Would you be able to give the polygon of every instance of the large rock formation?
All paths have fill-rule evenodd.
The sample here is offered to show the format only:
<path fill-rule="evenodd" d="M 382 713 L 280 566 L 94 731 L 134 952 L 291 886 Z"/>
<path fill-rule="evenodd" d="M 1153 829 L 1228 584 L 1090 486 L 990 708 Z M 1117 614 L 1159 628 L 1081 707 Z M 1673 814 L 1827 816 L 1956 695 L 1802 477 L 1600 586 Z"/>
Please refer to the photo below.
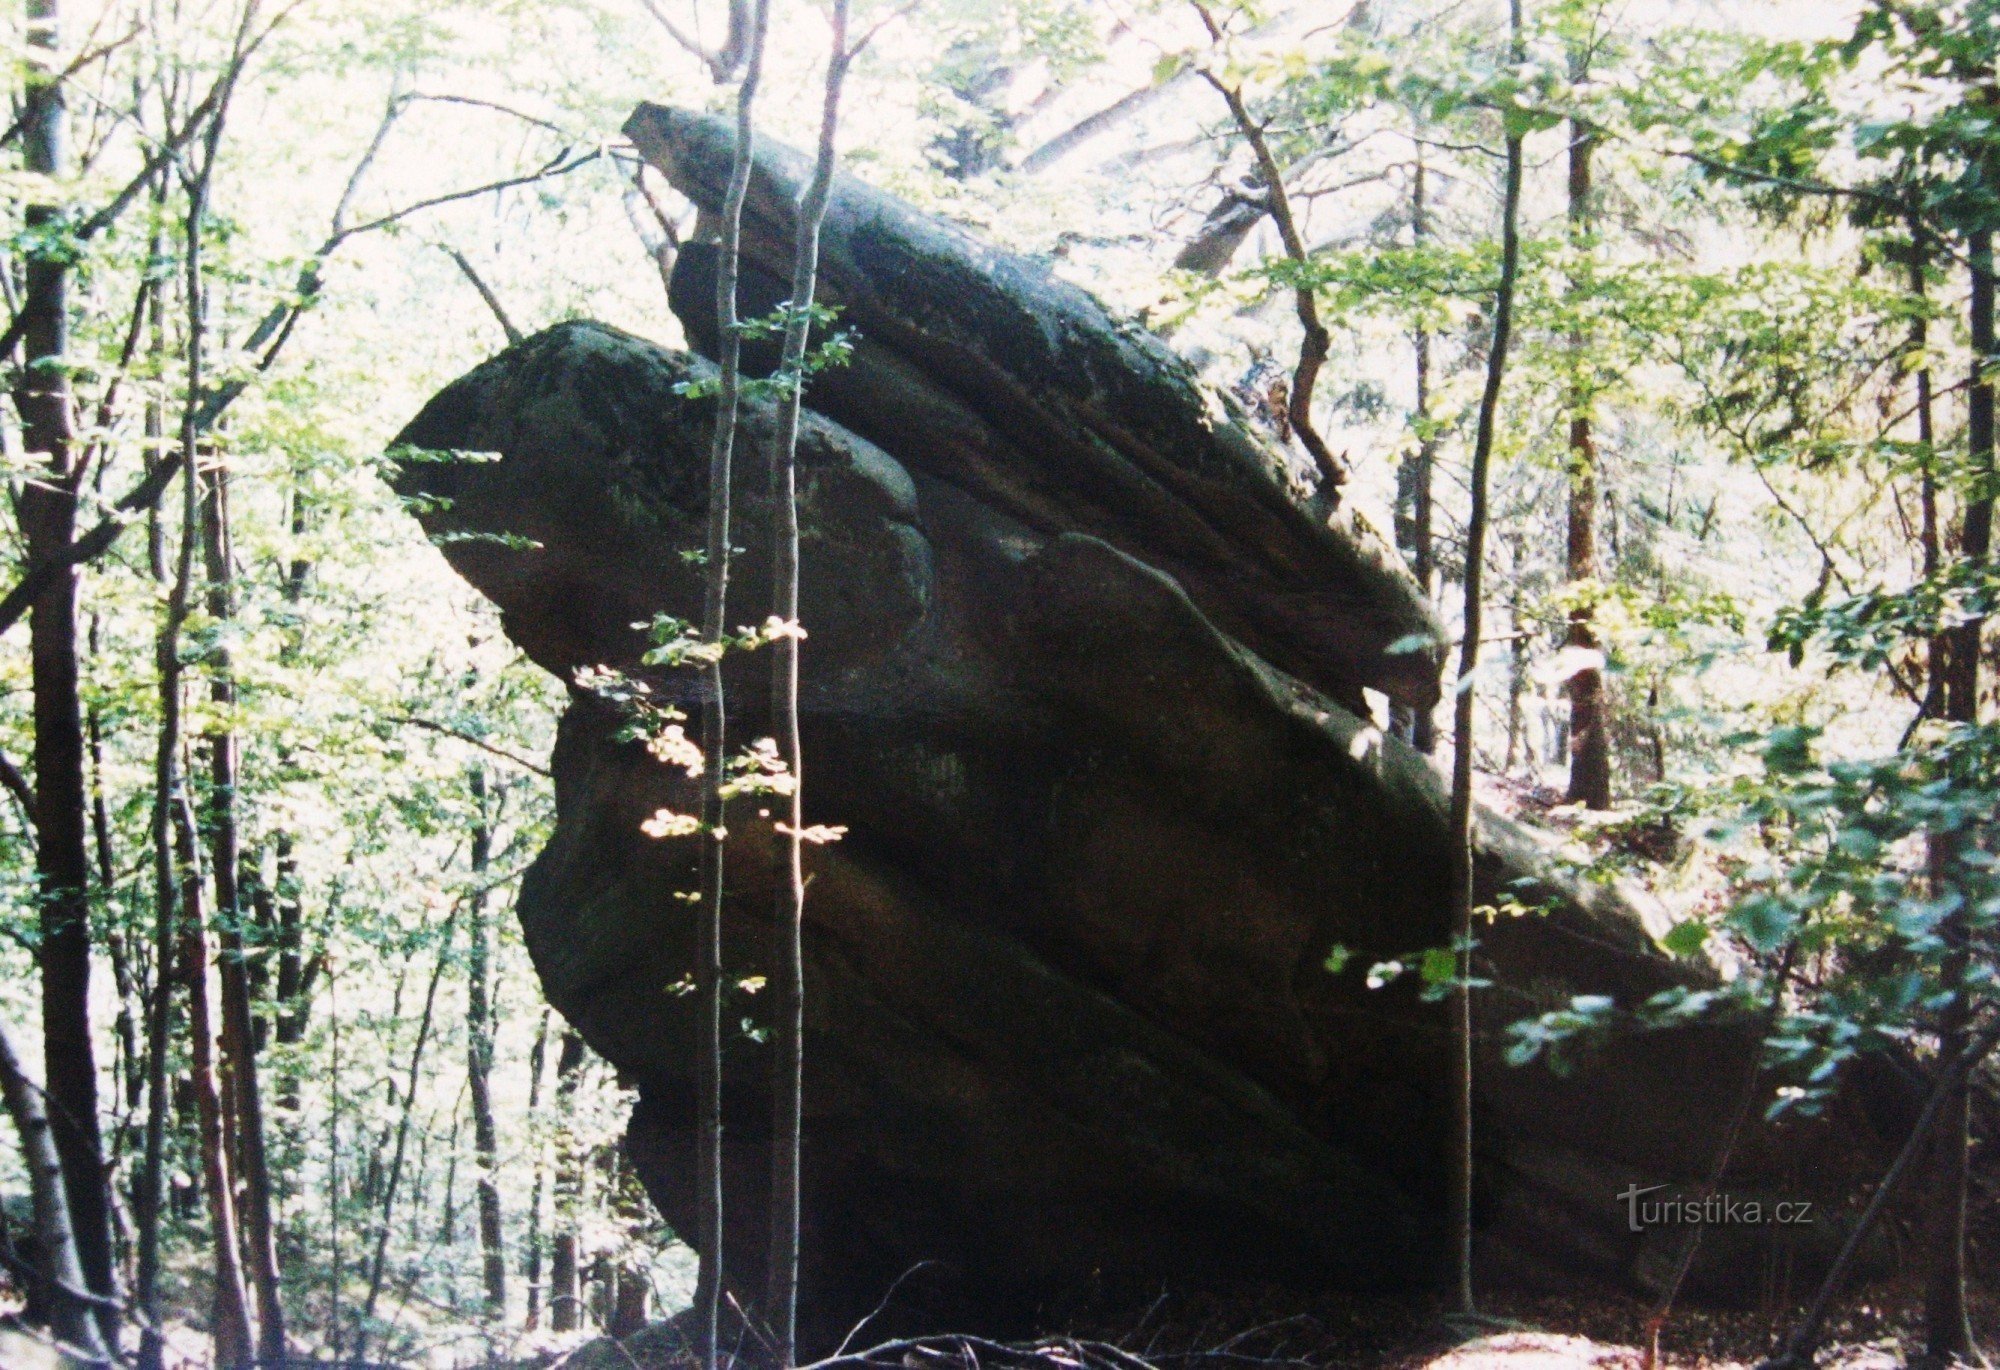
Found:
<path fill-rule="evenodd" d="M 1362 721 L 1364 687 L 1422 706 L 1436 699 L 1439 628 L 1373 533 L 1303 491 L 1289 463 L 1155 340 L 1114 323 L 1087 295 L 845 179 L 827 225 L 826 292 L 861 338 L 853 366 L 816 379 L 801 443 L 808 818 L 848 828 L 844 841 L 812 850 L 807 925 L 806 1297 L 824 1327 L 864 1311 L 918 1261 L 960 1294 L 957 1315 L 1000 1325 L 1079 1289 L 1113 1296 L 1247 1281 L 1405 1289 L 1440 1271 L 1448 1075 L 1444 1017 L 1406 984 L 1368 989 L 1367 965 L 1443 943 L 1447 867 L 1442 793 L 1430 765 Z M 550 672 L 613 665 L 692 706 L 692 677 L 640 664 L 644 620 L 697 612 L 712 400 L 701 395 L 710 364 L 590 323 L 540 333 L 448 386 L 400 436 L 433 454 L 400 474 L 456 568 L 501 607 L 507 632 Z M 1615 893 L 1554 878 L 1529 834 L 1491 819 L 1481 829 L 1480 892 L 1550 907 L 1482 932 L 1479 1201 L 1485 1257 L 1494 1268 L 1642 1281 L 1664 1235 L 1627 1232 L 1621 1188 L 1703 1174 L 1744 1073 L 1747 1037 L 1713 1028 L 1616 1044 L 1568 1079 L 1500 1064 L 1503 1023 L 1585 992 L 1631 1002 L 1699 973 L 1670 962 Z M 694 839 L 649 841 L 638 827 L 657 807 L 693 808 L 687 780 L 626 740 L 618 708 L 576 689 L 554 753 L 559 826 L 524 883 L 518 911 L 549 999 L 641 1089 L 630 1146 L 668 1220 L 690 1227 L 693 1014 L 689 995 Z M 730 1043 L 727 1174 L 733 1271 L 754 1296 L 763 1230 L 767 1050 L 750 1030 Z M 727 962 L 746 981 L 764 972 L 771 906 L 770 823 L 745 810 L 731 820 Z M 714 201 L 729 140 L 713 119 L 644 106 L 627 129 L 644 152 L 698 203 Z M 760 408 L 740 449 L 734 621 L 766 614 L 769 528 Z M 783 276 L 798 160 L 761 148 L 745 236 L 753 266 Z M 732 662 L 734 736 L 765 729 L 761 657 Z M 754 1030 L 762 1001 L 745 988 L 728 1015 Z M 1778 1179 L 1755 1136 L 1742 1148 L 1749 1174 Z"/>

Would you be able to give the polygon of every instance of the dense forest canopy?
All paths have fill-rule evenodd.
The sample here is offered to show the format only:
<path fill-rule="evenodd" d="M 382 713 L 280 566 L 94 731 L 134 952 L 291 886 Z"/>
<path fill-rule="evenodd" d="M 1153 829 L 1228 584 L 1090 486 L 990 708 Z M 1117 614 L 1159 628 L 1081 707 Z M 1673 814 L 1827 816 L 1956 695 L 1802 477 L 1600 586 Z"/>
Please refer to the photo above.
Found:
<path fill-rule="evenodd" d="M 1 1249 L 29 1343 L 53 1338 L 139 1364 L 506 1363 L 632 1332 L 696 1298 L 696 1256 L 656 1213 L 619 1144 L 634 1091 L 545 1001 L 511 903 L 555 825 L 555 721 L 572 695 L 613 687 L 539 670 L 446 556 L 453 543 L 407 469 L 467 455 L 398 449 L 393 439 L 448 381 L 549 326 L 592 319 L 671 349 L 714 351 L 669 303 L 677 263 L 715 249 L 724 218 L 620 130 L 647 101 L 736 119 L 750 50 L 756 138 L 836 155 L 840 171 L 1100 299 L 1114 333 L 1159 336 L 1212 388 L 1216 430 L 1248 424 L 1298 507 L 1379 529 L 1439 618 L 1389 647 L 1441 700 L 1355 689 L 1357 748 L 1407 745 L 1435 765 L 1470 891 L 1478 807 L 1540 828 L 1550 869 L 1620 892 L 1687 979 L 1638 1004 L 1595 992 L 1523 1005 L 1495 1035 L 1518 1070 L 1563 1070 L 1629 1036 L 1711 1020 L 1764 1043 L 1728 1138 L 1760 1120 L 1827 1117 L 1868 1062 L 1894 1073 L 1908 1097 L 1842 1219 L 1895 1227 L 1909 1348 L 1962 1356 L 1993 1335 L 1989 1052 L 1996 1042 L 1995 732 L 1984 624 L 1993 604 L 1993 232 L 2000 213 L 2000 10 L 1987 0 L 1434 2 L 1425 0 L 776 0 L 746 1 L 30 0 L 8 12 L 13 118 L 0 142 L 0 297 L 10 389 L 0 428 L 11 505 L 0 623 L 0 1057 L 24 1148 L 5 1147 Z M 1526 892 L 1390 959 L 1334 946 L 1308 970 L 1425 1001 L 1478 999 L 1486 919 L 1539 916 Z M 841 302 L 752 321 L 778 379 L 746 381 L 750 402 L 782 408 L 859 358 Z M 1762 1314 L 1804 1363 L 1864 1241 Z M 813 666 L 812 621 L 794 603 L 728 647 Z M 708 771 L 773 804 L 798 746 L 780 739 Z M 631 734 L 694 777 L 698 724 L 642 706 Z M 699 672 L 719 627 L 655 621 L 652 664 Z M 763 1038 L 775 986 L 733 983 L 721 1029 Z M 716 813 L 661 811 L 640 841 L 714 835 Z M 832 843 L 855 817 L 805 800 L 800 840 Z M 1637 1299 L 1665 1319 L 1682 1282 L 1672 1263 Z M 69 1266 L 53 1248 L 49 1193 L 66 1194 Z"/>

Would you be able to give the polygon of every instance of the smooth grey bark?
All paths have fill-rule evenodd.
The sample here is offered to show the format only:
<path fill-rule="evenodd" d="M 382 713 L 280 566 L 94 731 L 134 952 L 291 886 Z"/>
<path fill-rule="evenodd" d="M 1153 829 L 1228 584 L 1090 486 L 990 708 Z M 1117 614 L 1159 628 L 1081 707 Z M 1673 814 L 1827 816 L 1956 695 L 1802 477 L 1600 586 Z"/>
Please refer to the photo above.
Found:
<path fill-rule="evenodd" d="M 105 1345 L 98 1329 L 96 1305 L 87 1288 L 72 1228 L 60 1157 L 39 1088 L 27 1078 L 10 1026 L 0 1020 L 0 1092 L 19 1137 L 23 1160 L 29 1179 L 41 1265 L 37 1273 L 49 1284 L 54 1331 L 63 1343 L 94 1363 L 105 1359 Z"/>

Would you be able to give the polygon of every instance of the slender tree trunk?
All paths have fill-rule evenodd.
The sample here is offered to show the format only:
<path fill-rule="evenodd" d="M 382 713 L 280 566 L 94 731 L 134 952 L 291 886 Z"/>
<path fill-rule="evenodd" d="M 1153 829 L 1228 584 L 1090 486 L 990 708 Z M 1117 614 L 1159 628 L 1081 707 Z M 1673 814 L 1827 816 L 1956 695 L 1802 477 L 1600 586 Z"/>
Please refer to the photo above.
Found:
<path fill-rule="evenodd" d="M 226 1370 L 250 1366 L 255 1358 L 247 1289 L 242 1266 L 223 1102 L 218 1074 L 204 899 L 196 817 L 184 797 L 176 806 L 178 827 L 176 845 L 180 870 L 181 942 L 179 958 L 185 970 L 189 1002 L 188 1023 L 192 1084 L 197 1113 L 202 1164 L 210 1218 L 215 1290 L 212 1323 L 216 1365 Z M 188 536 L 198 536 L 198 527 L 189 527 Z"/>
<path fill-rule="evenodd" d="M 557 1332 L 574 1331 L 579 1325 L 579 1226 L 582 1180 L 582 1161 L 567 1123 L 583 1059 L 583 1043 L 575 1030 L 565 1028 L 559 1053 L 556 1089 L 557 1117 L 564 1120 L 555 1141 L 555 1175 L 554 1184 L 555 1232 L 552 1246 L 549 1305 L 551 1329 Z"/>
<path fill-rule="evenodd" d="M 546 1147 L 541 1141 L 541 1100 L 551 1009 L 544 1007 L 529 1055 L 530 1075 L 527 1109 L 528 1124 L 537 1141 L 528 1212 L 523 1267 L 526 1296 L 525 1331 L 539 1329 L 542 1297 L 542 1214 L 546 1180 Z"/>
<path fill-rule="evenodd" d="M 341 1315 L 341 1293 L 344 1281 L 343 1232 L 341 1217 L 343 1203 L 340 1126 L 343 1098 L 341 1083 L 341 1040 L 338 1012 L 330 1015 L 328 1084 L 329 1100 L 327 1128 L 328 1148 L 326 1203 L 328 1225 L 327 1334 L 334 1362 L 341 1359 L 344 1337 L 344 1327 Z M 329 976 L 329 998 L 337 996 L 337 977 Z"/>
<path fill-rule="evenodd" d="M 273 838 L 276 913 L 277 967 L 275 993 L 278 1004 L 274 1037 L 280 1045 L 295 1045 L 303 1040 L 308 1011 L 304 1003 L 305 975 L 303 912 L 298 866 L 291 834 L 281 831 Z M 297 1108 L 296 1079 L 286 1079 L 283 1107 Z"/>
<path fill-rule="evenodd" d="M 774 921 L 776 929 L 771 1228 L 764 1317 L 781 1370 L 796 1365 L 803 1059 L 803 1040 L 804 778 L 799 716 L 800 661 L 803 631 L 799 621 L 799 522 L 797 492 L 797 441 L 806 370 L 811 308 L 815 300 L 820 233 L 835 171 L 839 104 L 851 55 L 847 48 L 848 0 L 834 0 L 831 43 L 814 171 L 798 205 L 790 303 L 779 374 L 785 382 L 771 460 L 772 501 L 775 514 L 773 614 L 792 628 L 773 645 L 772 706 L 773 731 L 791 784 L 782 836 Z"/>
<path fill-rule="evenodd" d="M 1919 223 L 1912 222 L 1909 273 L 1910 291 L 1920 306 L 1911 324 L 1910 345 L 1912 355 L 1926 359 L 1915 374 L 1917 436 L 1922 452 L 1920 475 L 1920 553 L 1923 576 L 1936 577 L 1942 566 L 1941 526 L 1939 516 L 1933 375 L 1928 360 L 1928 320 L 1923 312 L 1928 306 L 1929 239 Z M 1949 637 L 1941 634 L 1929 639 L 1923 712 L 1930 717 L 1942 717 L 1949 674 Z"/>
<path fill-rule="evenodd" d="M 1460 963 L 1452 995 L 1455 1135 L 1452 1162 L 1451 1221 L 1455 1244 L 1456 1297 L 1462 1312 L 1475 1311 L 1472 1271 L 1472 1027 L 1470 987 L 1474 866 L 1472 837 L 1474 708 L 1480 648 L 1484 550 L 1487 533 L 1489 472 L 1512 327 L 1519 259 L 1518 221 L 1522 178 L 1522 138 L 1510 126 L 1506 137 L 1502 224 L 1502 252 L 1484 386 L 1479 407 L 1470 481 L 1471 502 L 1467 528 L 1464 576 L 1464 617 L 1454 711 L 1452 783 L 1449 808 L 1451 879 L 1450 925 Z M 1522 0 L 1510 0 L 1510 31 L 1515 62 L 1522 61 Z"/>
<path fill-rule="evenodd" d="M 1926 1354 L 1935 1361 L 1977 1356 L 1966 1300 L 1966 1221 L 1969 1193 L 1970 1116 L 1968 1082 L 1961 1077 L 1949 1088 L 1938 1120 L 1937 1167 L 1929 1188 L 1933 1204 L 1930 1268 L 1926 1294 Z M 1961 536 L 1961 553 L 1968 562 L 1984 561 L 1991 551 L 1993 508 L 1990 479 L 1995 465 L 1994 390 L 1989 373 L 1996 345 L 1992 234 L 1982 231 L 1968 237 L 1971 285 L 1968 321 L 1974 368 L 1968 395 L 1968 455 L 1970 470 L 1981 478 L 1977 494 L 1966 503 Z M 1955 996 L 1940 1015 L 1940 1060 L 1955 1060 L 1966 1052 L 1970 1028 L 1968 927 L 1962 914 L 1949 917 L 1940 931 L 1951 948 L 1942 971 Z M 1945 704 L 1948 721 L 1969 726 L 1979 721 L 1979 659 L 1985 621 L 1977 618 L 1951 630 Z M 1947 850 L 1933 853 L 1946 868 L 1957 853 Z"/>
<path fill-rule="evenodd" d="M 1303 283 L 1293 289 L 1295 312 L 1302 331 L 1300 353 L 1290 386 L 1287 421 L 1311 457 L 1320 478 L 1320 492 L 1330 500 L 1336 500 L 1347 475 L 1343 460 L 1332 453 L 1318 432 L 1311 411 L 1317 379 L 1330 353 L 1331 336 L 1319 314 L 1315 289 Z M 1269 211 L 1288 258 L 1303 267 L 1310 257 L 1286 190 L 1282 171 L 1264 135 L 1264 127 L 1252 117 L 1243 98 L 1241 85 L 1230 85 L 1206 68 L 1198 69 L 1203 79 L 1223 97 L 1236 125 L 1251 150 L 1267 197 Z M 1226 34 L 1203 3 L 1194 4 L 1214 44 L 1222 45 Z"/>
<path fill-rule="evenodd" d="M 28 1080 L 10 1027 L 0 1021 L 0 1092 L 20 1138 L 23 1162 L 29 1178 L 40 1261 L 38 1273 L 49 1286 L 54 1332 L 63 1343 L 95 1362 L 106 1355 L 92 1303 L 85 1297 L 84 1277 L 72 1230 L 60 1160 L 39 1088 Z"/>
<path fill-rule="evenodd" d="M 118 1009 L 114 1025 L 118 1045 L 116 1079 L 122 1081 L 126 1109 L 135 1111 L 143 1100 L 144 1068 L 139 1042 L 137 1010 L 143 1012 L 143 992 L 134 976 L 127 929 L 114 922 L 107 923 L 105 944 L 117 996 Z M 94 703 L 87 710 L 86 725 L 90 773 L 90 811 L 97 893 L 109 911 L 117 878 L 104 777 L 103 727 L 100 712 Z M 100 651 L 100 616 L 92 613 L 87 641 L 90 657 L 94 662 Z M 122 1150 L 122 1145 L 114 1143 L 114 1157 Z"/>
<path fill-rule="evenodd" d="M 1509 550 L 1509 581 L 1507 591 L 1508 627 L 1508 669 L 1505 718 L 1506 738 L 1502 774 L 1512 777 L 1523 749 L 1525 726 L 1524 701 L 1528 677 L 1528 636 L 1526 626 L 1528 618 L 1523 587 L 1523 572 L 1527 557 L 1524 535 L 1518 529 L 1506 540 Z"/>
<path fill-rule="evenodd" d="M 232 1084 L 234 1130 L 243 1186 L 242 1225 L 257 1302 L 259 1359 L 276 1364 L 287 1356 L 270 1178 L 245 943 L 238 810 L 239 741 L 232 718 L 237 701 L 232 657 L 225 640 L 212 649 L 210 697 L 217 721 L 205 737 L 210 769 L 209 816 L 210 861 L 215 891 L 223 1038 Z M 219 461 L 203 485 L 203 536 L 208 615 L 219 625 L 234 621 L 235 605 L 227 466 Z"/>
<path fill-rule="evenodd" d="M 742 214 L 754 155 L 754 106 L 761 75 L 768 0 L 754 0 L 746 64 L 737 97 L 736 144 L 722 218 L 716 301 L 721 354 L 718 408 L 708 474 L 709 502 L 705 555 L 708 578 L 702 626 L 703 639 L 717 650 L 707 672 L 708 695 L 702 714 L 702 747 L 706 762 L 702 779 L 702 892 L 696 929 L 697 1053 L 696 1209 L 700 1266 L 694 1303 L 696 1342 L 703 1370 L 716 1370 L 723 1267 L 722 1092 L 722 918 L 726 868 L 726 804 L 723 790 L 727 737 L 722 645 L 728 630 L 727 595 L 731 550 L 731 488 L 733 455 L 740 408 L 740 343 L 736 295 Z"/>
<path fill-rule="evenodd" d="M 381 1206 L 364 1302 L 359 1314 L 352 1358 L 363 1360 L 386 1269 L 387 1251 L 393 1219 L 393 1212 L 404 1164 L 424 1052 L 432 1031 L 437 992 L 449 962 L 450 945 L 456 921 L 455 911 L 441 929 L 437 962 L 430 978 L 411 1056 L 389 1167 L 381 1188 Z"/>
<path fill-rule="evenodd" d="M 45 1075 L 57 1148 L 61 1157 L 76 1248 L 89 1289 L 100 1296 L 115 1297 L 114 1257 L 98 1109 L 98 1084 L 90 1014 L 91 938 L 89 922 L 84 731 L 79 689 L 78 630 L 79 571 L 73 566 L 52 577 L 32 602 L 30 621 L 38 878 L 41 905 L 39 963 L 42 997 Z M 26 266 L 23 334 L 24 364 L 16 397 L 25 448 L 43 459 L 45 478 L 23 483 L 19 501 L 20 523 L 30 563 L 61 558 L 74 538 L 81 471 L 75 450 L 69 367 L 69 270 L 65 253 L 30 253 Z M 58 180 L 68 174 L 66 103 L 58 79 L 60 0 L 29 0 L 27 41 L 34 60 L 27 83 L 24 159 L 27 170 Z M 36 204 L 24 211 L 27 227 L 55 232 L 64 211 L 56 204 Z M 105 1343 L 115 1348 L 120 1326 L 108 1309 L 99 1318 Z"/>
<path fill-rule="evenodd" d="M 162 1316 L 158 1296 L 160 1222 L 164 1177 L 164 1153 L 169 1087 L 167 1064 L 178 919 L 178 878 L 174 848 L 174 815 L 184 802 L 179 766 L 181 689 L 180 632 L 188 611 L 193 543 L 183 538 L 156 641 L 160 719 L 155 758 L 152 827 L 155 922 L 154 932 L 155 988 L 149 1014 L 147 1054 L 147 1113 L 143 1160 L 137 1204 L 137 1302 L 143 1317 L 140 1363 L 142 1370 L 161 1370 L 163 1347 L 156 1330 Z M 163 545 L 158 573 L 165 578 Z"/>
<path fill-rule="evenodd" d="M 495 1321 L 505 1317 L 506 1308 L 506 1267 L 501 1204 L 497 1174 L 497 1134 L 490 1094 L 494 1023 L 491 961 L 492 941 L 486 894 L 478 889 L 469 898 L 468 1003 L 467 1009 L 468 1087 L 474 1123 L 474 1143 L 478 1167 L 477 1196 L 487 1313 Z M 475 886 L 484 886 L 490 862 L 493 839 L 485 770 L 475 766 L 469 782 L 477 814 L 471 842 L 471 867 Z"/>
<path fill-rule="evenodd" d="M 282 829 L 273 835 L 277 954 L 275 1038 L 280 1044 L 294 1045 L 302 1041 L 308 1017 L 306 963 L 304 953 L 303 896 L 292 834 Z M 296 620 L 300 617 L 313 565 L 301 549 L 310 527 L 309 505 L 304 490 L 295 487 L 291 494 L 289 526 L 294 548 L 282 589 L 284 601 Z M 296 621 L 281 650 L 282 665 L 296 668 L 303 653 L 303 624 Z M 295 1113 L 298 1106 L 296 1071 L 285 1072 L 280 1107 Z"/>
<path fill-rule="evenodd" d="M 453 1103 L 450 1119 L 450 1129 L 445 1148 L 446 1159 L 442 1215 L 437 1234 L 438 1243 L 448 1249 L 457 1241 L 456 1170 L 460 1152 L 459 1147 L 462 1093 Z M 413 1239 L 420 1233 L 422 1220 L 421 1207 L 425 1191 L 421 1181 L 415 1189 L 411 1228 Z M 456 1285 L 453 1283 L 452 1307 L 457 1308 Z"/>
<path fill-rule="evenodd" d="M 612 1338 L 622 1339 L 640 1332 L 647 1323 L 652 1283 L 642 1244 L 647 1200 L 620 1149 L 613 1146 L 606 1151 L 607 1190 L 613 1209 L 625 1231 L 627 1256 L 621 1262 L 611 1265 L 607 1302 L 606 1331 Z"/>
<path fill-rule="evenodd" d="M 254 1355 L 231 1172 L 231 1131 L 215 1054 L 215 1033 L 209 975 L 208 937 L 197 818 L 183 786 L 175 804 L 181 921 L 180 959 L 187 976 L 192 1079 L 211 1222 L 215 1283 L 213 1333 L 217 1365 L 225 1367 L 248 1366 Z M 183 289 L 187 323 L 185 396 L 182 421 L 183 505 L 182 556 L 205 539 L 204 502 L 199 478 L 196 412 L 203 383 L 205 300 L 202 254 L 207 174 L 205 167 L 191 189 L 186 221 Z"/>
<path fill-rule="evenodd" d="M 1599 651 L 1594 608 L 1585 597 L 1597 575 L 1596 510 L 1598 499 L 1598 466 L 1593 427 L 1591 388 L 1583 375 L 1589 364 L 1591 341 L 1580 324 L 1574 326 L 1569 341 L 1573 370 L 1568 447 L 1568 517 L 1565 580 L 1575 598 L 1569 611 L 1565 645 L 1579 652 Z M 1594 665 L 1574 672 L 1566 683 L 1571 702 L 1569 802 L 1600 810 L 1611 806 L 1611 775 L 1608 721 L 1602 670 Z M 1580 254 L 1592 252 L 1592 158 L 1597 138 L 1583 122 L 1573 119 L 1569 126 L 1568 171 L 1568 220 L 1572 250 Z M 1581 279 L 1571 282 L 1571 305 L 1579 305 L 1589 286 Z"/>
<path fill-rule="evenodd" d="M 1395 528 L 1398 544 L 1426 597 L 1436 594 L 1433 540 L 1433 476 L 1437 446 L 1431 409 L 1433 335 L 1427 325 L 1419 321 L 1413 336 L 1415 398 L 1412 421 L 1417 447 L 1398 464 Z M 1421 253 L 1430 236 L 1426 167 L 1422 143 L 1417 144 L 1411 187 L 1412 245 Z M 1428 756 L 1436 745 L 1436 726 L 1433 710 L 1410 711 L 1406 735 L 1412 746 Z"/>

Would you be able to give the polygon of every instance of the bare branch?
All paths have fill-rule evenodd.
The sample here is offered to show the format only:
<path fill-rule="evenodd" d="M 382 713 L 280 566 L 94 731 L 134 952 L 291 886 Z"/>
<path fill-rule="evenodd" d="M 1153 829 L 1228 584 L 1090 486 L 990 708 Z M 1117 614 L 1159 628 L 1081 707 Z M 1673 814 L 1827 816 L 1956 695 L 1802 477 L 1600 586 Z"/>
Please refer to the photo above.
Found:
<path fill-rule="evenodd" d="M 440 244 L 440 249 L 450 257 L 487 306 L 501 327 L 510 345 L 520 343 L 524 336 L 508 315 L 498 298 L 463 253 L 454 247 Z"/>
<path fill-rule="evenodd" d="M 332 234 L 336 236 L 344 231 L 346 220 L 361 186 L 408 101 L 400 89 L 402 77 L 400 71 L 392 81 L 391 90 L 381 119 L 372 138 L 347 179 L 330 221 Z"/>
<path fill-rule="evenodd" d="M 46 86 L 37 88 L 37 93 L 54 88 L 69 80 L 86 68 L 113 54 L 137 38 L 146 29 L 142 23 L 122 36 L 76 57 Z M 20 136 L 36 113 L 37 99 L 25 100 L 23 111 L 4 131 L 0 131 L 0 148 L 4 148 Z"/>
<path fill-rule="evenodd" d="M 565 148 L 553 158 L 535 171 L 420 200 L 380 217 L 341 231 L 329 239 L 329 251 L 349 237 L 387 227 L 424 210 L 564 175 L 594 161 L 604 154 L 597 149 L 570 160 L 570 149 Z"/>
<path fill-rule="evenodd" d="M 1291 388 L 1288 415 L 1290 426 L 1313 459 L 1326 486 L 1336 488 L 1346 480 L 1345 466 L 1330 450 L 1312 422 L 1311 409 L 1314 388 L 1331 346 L 1330 333 L 1319 316 L 1316 295 L 1309 283 L 1302 282 L 1294 288 L 1296 313 L 1304 334 Z M 1302 268 L 1310 259 L 1299 231 L 1281 171 L 1260 125 L 1250 115 L 1239 87 L 1231 86 L 1204 67 L 1198 75 L 1222 96 L 1239 130 L 1253 152 L 1267 199 L 1267 206 L 1290 260 Z M 1213 40 L 1220 43 L 1225 35 L 1203 3 L 1192 1 Z"/>
<path fill-rule="evenodd" d="M 395 721 L 467 743 L 521 768 L 546 778 L 553 778 L 548 768 L 455 727 L 413 714 L 404 714 L 396 717 Z"/>
<path fill-rule="evenodd" d="M 728 30 L 723 48 L 710 50 L 675 24 L 657 0 L 640 0 L 641 4 L 676 44 L 703 63 L 717 84 L 723 84 L 732 79 L 743 65 L 747 54 L 751 0 L 730 0 Z"/>
<path fill-rule="evenodd" d="M 453 94 L 413 93 L 405 97 L 406 101 L 458 105 L 500 113 L 566 138 L 573 136 L 572 131 L 548 119 L 528 113 L 513 106 L 497 101 L 476 97 Z"/>
<path fill-rule="evenodd" d="M 339 247 L 352 237 L 399 222 L 424 209 L 565 174 L 599 157 L 598 150 L 565 162 L 566 152 L 538 171 L 423 200 L 371 221 L 332 233 L 301 269 L 293 295 L 273 306 L 247 337 L 242 350 L 258 354 L 252 376 L 270 370 L 299 319 L 317 296 L 325 263 Z M 50 559 L 33 565 L 0 601 L 0 636 L 11 629 L 55 576 L 96 559 L 115 543 L 133 517 L 151 508 L 179 471 L 184 457 L 176 452 L 168 453 L 91 528 Z M 249 387 L 252 377 L 237 376 L 204 397 L 196 419 L 199 432 L 209 431 L 233 402 Z M 19 331 L 13 326 L 0 339 L 0 355 L 19 341 Z"/>

